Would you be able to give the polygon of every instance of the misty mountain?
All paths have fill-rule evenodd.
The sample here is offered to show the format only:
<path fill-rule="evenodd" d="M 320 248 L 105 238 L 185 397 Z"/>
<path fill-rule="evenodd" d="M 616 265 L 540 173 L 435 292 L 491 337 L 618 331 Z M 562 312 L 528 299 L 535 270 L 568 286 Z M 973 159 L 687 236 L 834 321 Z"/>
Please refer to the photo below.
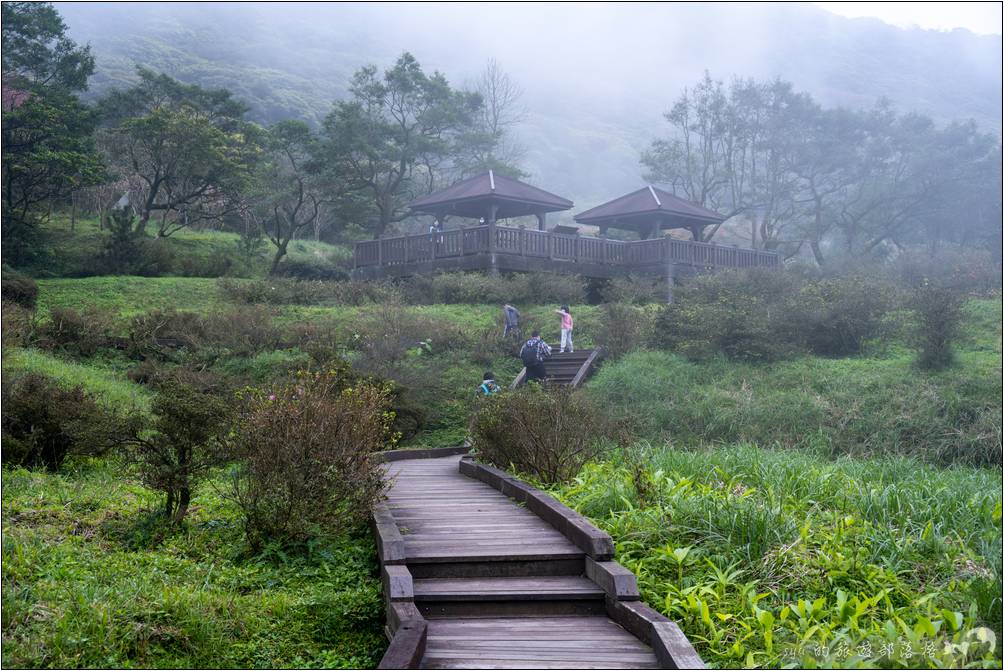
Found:
<path fill-rule="evenodd" d="M 971 118 L 995 133 L 1001 133 L 1001 38 L 957 30 L 949 33 L 900 29 L 872 19 L 845 19 L 808 4 L 587 4 L 275 4 L 56 3 L 75 41 L 90 43 L 98 61 L 89 97 L 135 82 L 135 65 L 143 65 L 189 83 L 227 88 L 251 107 L 250 117 L 264 124 L 291 117 L 318 124 L 335 100 L 344 97 L 353 71 L 366 64 L 388 67 L 403 50 L 411 51 L 427 70 L 440 69 L 455 86 L 471 81 L 492 57 L 525 89 L 526 120 L 518 130 L 519 139 L 527 148 L 526 167 L 534 183 L 574 200 L 578 211 L 641 185 L 640 152 L 667 128 L 661 116 L 682 91 L 708 71 L 725 81 L 733 76 L 787 79 L 826 105 L 867 107 L 886 96 L 902 111 L 917 111 L 943 122 Z"/>

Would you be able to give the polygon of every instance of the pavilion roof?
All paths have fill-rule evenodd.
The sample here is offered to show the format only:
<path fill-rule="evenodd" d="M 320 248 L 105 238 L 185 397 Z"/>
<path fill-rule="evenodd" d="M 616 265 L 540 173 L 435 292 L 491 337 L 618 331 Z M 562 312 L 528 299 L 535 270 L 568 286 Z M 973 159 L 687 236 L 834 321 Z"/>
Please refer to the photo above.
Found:
<path fill-rule="evenodd" d="M 585 224 L 596 224 L 605 223 L 612 226 L 616 219 L 618 224 L 645 221 L 652 222 L 657 216 L 665 219 L 665 227 L 683 224 L 712 224 L 724 221 L 725 217 L 709 209 L 676 196 L 659 188 L 648 186 L 575 215 L 575 221 Z"/>
<path fill-rule="evenodd" d="M 540 212 L 550 212 L 570 209 L 573 205 L 571 201 L 520 181 L 488 170 L 484 173 L 477 175 L 415 200 L 408 205 L 412 211 L 438 214 L 456 214 L 462 216 L 483 216 L 487 207 L 494 203 L 498 206 L 498 217 L 524 216 Z"/>

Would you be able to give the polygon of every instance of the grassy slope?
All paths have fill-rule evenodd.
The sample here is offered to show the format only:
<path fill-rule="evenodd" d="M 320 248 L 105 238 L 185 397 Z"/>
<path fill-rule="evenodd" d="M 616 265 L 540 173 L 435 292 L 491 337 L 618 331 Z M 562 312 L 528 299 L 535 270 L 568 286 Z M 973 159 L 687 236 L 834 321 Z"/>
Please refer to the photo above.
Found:
<path fill-rule="evenodd" d="M 636 353 L 606 367 L 589 386 L 615 409 L 633 408 L 652 439 L 666 433 L 681 442 L 754 440 L 804 448 L 799 452 L 728 446 L 682 451 L 654 450 L 644 468 L 654 485 L 649 499 L 638 501 L 629 470 L 616 461 L 585 471 L 582 485 L 560 492 L 616 535 L 620 559 L 637 571 L 649 602 L 679 619 L 712 661 L 723 666 L 794 659 L 784 648 L 795 634 L 791 623 L 777 626 L 778 647 L 768 654 L 761 623 L 736 584 L 756 580 L 759 607 L 779 619 L 784 606 L 810 597 L 827 599 L 818 619 L 833 631 L 849 626 L 831 612 L 837 588 L 854 597 L 892 590 L 889 603 L 876 605 L 864 620 L 872 624 L 932 607 L 968 613 L 965 603 L 977 603 L 976 620 L 992 623 L 994 578 L 1000 575 L 1000 523 L 997 469 L 939 470 L 896 458 L 829 460 L 827 451 L 842 451 L 841 436 L 874 437 L 875 443 L 854 452 L 884 452 L 918 434 L 916 419 L 933 422 L 927 432 L 946 434 L 962 425 L 999 436 L 1000 301 L 973 301 L 967 330 L 975 336 L 962 347 L 959 366 L 941 374 L 920 376 L 910 366 L 912 352 L 895 343 L 868 357 L 829 360 L 811 357 L 761 368 L 720 361 L 692 364 L 665 353 Z M 313 604 L 355 583 L 373 590 L 371 548 L 352 545 L 356 570 L 332 582 L 326 560 L 315 557 L 304 564 L 253 564 L 257 587 L 219 577 L 220 568 L 242 575 L 252 567 L 229 548 L 234 518 L 210 488 L 200 494 L 187 532 L 157 543 L 144 538 L 144 515 L 154 502 L 148 493 L 117 478 L 117 464 L 85 464 L 59 476 L 5 470 L 4 507 L 4 662 L 41 665 L 127 664 L 191 666 L 216 653 L 230 665 L 371 664 L 378 654 L 378 608 L 359 595 L 344 597 L 356 605 L 318 625 Z M 228 307 L 211 279 L 125 277 L 40 281 L 41 307 L 101 305 L 124 318 L 158 306 L 212 312 Z M 461 436 L 481 366 L 461 350 L 429 355 L 416 348 L 397 366 L 432 409 L 430 424 L 417 441 L 430 445 L 455 444 Z M 112 358 L 74 363 L 39 351 L 5 351 L 4 369 L 45 370 L 69 382 L 81 382 L 112 403 L 131 397 L 134 385 L 123 377 L 129 363 Z M 387 308 L 320 305 L 279 307 L 280 321 L 333 321 L 349 332 L 368 319 L 381 319 Z M 406 311 L 455 324 L 468 333 L 489 327 L 499 317 L 496 306 L 435 305 L 406 307 Z M 224 363 L 252 368 L 266 382 L 272 369 L 303 356 L 291 350 Z M 175 588 L 152 568 L 141 576 L 116 567 L 106 577 L 95 566 L 173 565 L 181 556 L 187 561 Z M 578 346 L 589 346 L 599 318 L 594 307 L 577 310 Z M 719 597 L 710 560 L 719 571 L 735 562 L 742 575 L 725 582 Z M 683 585 L 676 585 L 673 551 L 689 547 Z M 518 361 L 500 358 L 491 364 L 503 381 L 516 373 Z M 549 306 L 524 311 L 539 324 L 553 326 Z M 88 599 L 100 599 L 95 619 L 81 614 Z M 241 641 L 229 652 L 212 652 L 228 636 Z M 84 638 L 108 639 L 92 653 Z M 699 603 L 707 604 L 714 628 L 706 625 Z M 350 633 L 331 634 L 341 623 L 350 622 Z M 995 403 L 997 415 L 972 412 Z M 937 593 L 920 607 L 912 602 L 927 593 Z M 691 482 L 674 494 L 668 483 Z M 84 519 L 81 533 L 73 533 L 75 518 Z M 691 602 L 678 591 L 684 588 L 701 602 Z M 75 590 L 58 590 L 61 582 L 78 585 Z M 246 616 L 230 612 L 238 602 Z"/>
<path fill-rule="evenodd" d="M 279 554 L 252 560 L 244 559 L 239 521 L 232 508 L 207 485 L 200 490 L 183 531 L 161 538 L 149 512 L 159 504 L 156 496 L 123 477 L 124 466 L 111 459 L 76 463 L 59 475 L 3 469 L 3 665 L 10 667 L 173 667 L 177 668 L 278 667 L 372 668 L 383 652 L 382 615 L 374 547 L 368 536 L 349 543 L 316 547 L 306 559 L 285 559 Z"/>
<path fill-rule="evenodd" d="M 996 300 L 970 301 L 965 329 L 971 335 L 959 348 L 958 365 L 940 373 L 919 372 L 913 365 L 914 352 L 894 343 L 871 356 L 831 359 L 810 356 L 768 365 L 750 365 L 719 359 L 697 364 L 667 352 L 634 352 L 617 363 L 608 364 L 587 387 L 613 414 L 634 418 L 642 435 L 686 446 L 716 441 L 749 441 L 764 445 L 818 448 L 834 454 L 874 455 L 884 453 L 913 454 L 939 462 L 1000 463 L 1001 398 L 1001 303 Z"/>
<path fill-rule="evenodd" d="M 211 276 L 225 270 L 238 276 L 263 276 L 269 268 L 274 248 L 266 242 L 251 260 L 250 265 L 243 260 L 238 248 L 239 235 L 233 233 L 209 230 L 193 230 L 183 229 L 163 240 L 174 253 L 173 264 L 187 274 Z M 107 233 L 100 230 L 97 218 L 80 218 L 71 231 L 69 218 L 64 214 L 58 214 L 43 228 L 52 254 L 23 270 L 36 277 L 79 277 L 93 274 L 95 266 L 94 260 L 101 255 Z M 290 244 L 286 259 L 290 261 L 331 265 L 345 267 L 350 263 L 352 251 L 349 246 L 334 245 L 308 240 L 296 240 Z"/>

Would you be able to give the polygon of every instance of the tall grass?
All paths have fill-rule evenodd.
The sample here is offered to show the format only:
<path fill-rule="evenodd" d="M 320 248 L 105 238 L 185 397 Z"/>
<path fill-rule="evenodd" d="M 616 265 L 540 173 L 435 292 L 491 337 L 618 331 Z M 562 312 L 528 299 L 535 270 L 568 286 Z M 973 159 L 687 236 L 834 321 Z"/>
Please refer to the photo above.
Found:
<path fill-rule="evenodd" d="M 891 666 L 1000 665 L 1000 650 L 990 653 L 985 646 L 967 655 L 944 648 L 945 641 L 958 643 L 983 626 L 1001 635 L 1001 501 L 999 472 L 959 467 L 941 470 L 904 457 L 831 459 L 802 452 L 766 450 L 743 444 L 690 451 L 639 446 L 604 463 L 587 466 L 573 483 L 555 490 L 560 498 L 593 519 L 615 537 L 618 560 L 637 573 L 645 600 L 677 620 L 700 651 L 716 666 L 782 665 Z M 815 604 L 816 612 L 807 618 L 797 615 L 803 604 Z M 898 643 L 900 651 L 883 655 L 882 647 Z M 911 658 L 902 641 L 910 642 Z"/>
<path fill-rule="evenodd" d="M 681 445 L 741 441 L 815 450 L 834 456 L 844 454 L 871 456 L 886 454 L 911 455 L 937 463 L 1001 464 L 1001 388 L 999 339 L 982 319 L 972 318 L 969 342 L 959 353 L 959 366 L 936 374 L 916 371 L 911 352 L 895 345 L 875 356 L 833 359 L 810 357 L 766 365 L 745 364 L 719 358 L 695 364 L 668 352 L 634 352 L 604 367 L 587 387 L 614 415 L 631 419 L 645 437 L 657 439 L 667 438 Z M 971 315 L 986 309 L 985 305 L 970 306 Z"/>

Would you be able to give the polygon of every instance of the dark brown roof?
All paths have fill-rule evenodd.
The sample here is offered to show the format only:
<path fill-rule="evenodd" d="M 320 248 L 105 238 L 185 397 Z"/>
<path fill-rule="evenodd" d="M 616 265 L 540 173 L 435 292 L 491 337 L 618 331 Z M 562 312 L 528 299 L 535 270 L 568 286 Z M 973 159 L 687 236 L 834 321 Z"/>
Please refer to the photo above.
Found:
<path fill-rule="evenodd" d="M 656 187 L 647 186 L 576 215 L 574 219 L 579 223 L 592 224 L 617 220 L 639 221 L 644 220 L 652 221 L 658 215 L 666 218 L 666 224 L 682 220 L 692 224 L 724 222 L 724 217 L 717 213 L 702 206 L 683 199 Z"/>
<path fill-rule="evenodd" d="M 490 170 L 484 173 L 467 179 L 411 202 L 408 207 L 414 211 L 441 214 L 457 214 L 461 216 L 484 216 L 491 203 L 498 205 L 498 218 L 527 215 L 542 211 L 547 212 L 571 209 L 573 205 L 571 201 L 533 186 Z"/>

